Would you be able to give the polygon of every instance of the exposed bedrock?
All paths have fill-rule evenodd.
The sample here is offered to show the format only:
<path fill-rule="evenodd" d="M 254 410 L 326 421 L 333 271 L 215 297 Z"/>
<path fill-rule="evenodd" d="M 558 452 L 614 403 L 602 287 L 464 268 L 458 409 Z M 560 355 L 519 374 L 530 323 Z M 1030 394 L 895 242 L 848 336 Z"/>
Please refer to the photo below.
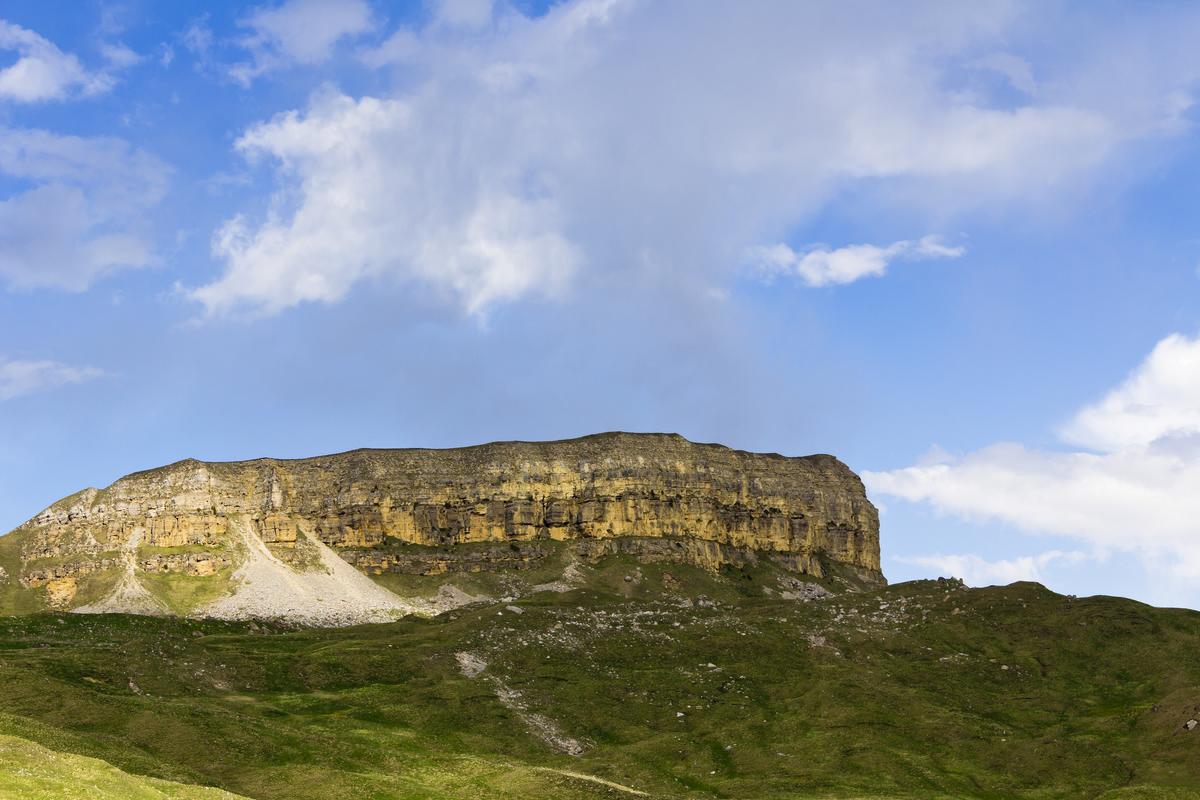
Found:
<path fill-rule="evenodd" d="M 652 560 L 687 562 L 710 569 L 766 557 L 794 571 L 821 575 L 823 561 L 844 564 L 866 579 L 880 581 L 878 515 L 856 474 L 828 454 L 798 457 L 742 452 L 718 445 L 692 443 L 677 435 L 609 433 L 555 442 L 506 442 L 454 449 L 363 450 L 307 459 L 209 463 L 190 460 L 124 477 L 103 491 L 90 489 L 60 501 L 20 527 L 26 586 L 68 576 L 72 562 L 86 569 L 101 569 L 137 535 L 139 569 L 200 574 L 232 564 L 239 555 L 230 525 L 246 523 L 277 557 L 296 565 L 307 543 L 321 542 L 366 574 L 465 572 L 527 567 L 545 556 L 538 543 L 565 541 L 585 559 L 619 552 Z"/>

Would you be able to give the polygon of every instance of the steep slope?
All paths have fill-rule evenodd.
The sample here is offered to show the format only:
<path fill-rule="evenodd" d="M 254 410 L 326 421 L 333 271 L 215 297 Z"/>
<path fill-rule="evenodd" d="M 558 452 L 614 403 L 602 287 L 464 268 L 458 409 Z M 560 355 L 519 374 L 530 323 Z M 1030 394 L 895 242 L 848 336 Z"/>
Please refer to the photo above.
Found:
<path fill-rule="evenodd" d="M 555 442 L 509 442 L 446 450 L 364 450 L 312 459 L 209 463 L 190 460 L 122 478 L 104 490 L 88 489 L 54 504 L 0 541 L 0 609 L 12 612 L 46 609 L 188 614 L 241 618 L 278 616 L 312 624 L 350 624 L 451 607 L 467 597 L 459 588 L 481 572 L 503 576 L 492 583 L 513 594 L 508 576 L 519 571 L 552 579 L 571 566 L 621 554 L 647 562 L 695 565 L 714 572 L 766 563 L 783 572 L 821 577 L 831 570 L 856 585 L 880 584 L 878 518 L 857 476 L 833 456 L 783 457 L 690 442 L 676 435 L 611 433 Z"/>
<path fill-rule="evenodd" d="M 310 543 L 317 553 L 315 568 L 297 571 L 276 557 L 257 535 L 246 520 L 236 520 L 230 526 L 240 537 L 245 557 L 233 577 L 233 592 L 199 608 L 197 614 L 218 619 L 283 618 L 308 624 L 331 625 L 386 621 L 422 610 L 419 606 L 403 601 L 356 570 L 320 541 Z"/>
<path fill-rule="evenodd" d="M 239 800 L 238 796 L 216 789 L 186 785 L 128 774 L 100 760 L 54 751 L 23 739 L 0 734 L 0 800 L 64 800 L 85 797 L 89 800 Z"/>
<path fill-rule="evenodd" d="M 100 758 L 128 772 L 221 788 L 260 800 L 357 800 L 361 798 L 612 798 L 788 800 L 873 798 L 1013 800 L 1195 800 L 1200 797 L 1200 721 L 1200 638 L 1200 612 L 1154 608 L 1120 598 L 1064 598 L 1033 584 L 972 590 L 950 581 L 926 581 L 805 601 L 783 600 L 740 572 L 645 564 L 620 556 L 584 571 L 584 588 L 480 605 L 432 618 L 348 628 L 285 630 L 273 624 L 130 616 L 38 615 L 0 619 L 0 730 L 54 749 Z"/>

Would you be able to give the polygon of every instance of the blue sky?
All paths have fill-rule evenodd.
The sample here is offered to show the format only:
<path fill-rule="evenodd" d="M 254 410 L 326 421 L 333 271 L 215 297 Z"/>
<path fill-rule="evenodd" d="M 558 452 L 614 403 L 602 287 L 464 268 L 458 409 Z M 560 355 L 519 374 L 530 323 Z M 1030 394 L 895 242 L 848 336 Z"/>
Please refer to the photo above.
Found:
<path fill-rule="evenodd" d="M 694 4 L 637 0 L 395 2 L 302 0 L 263 3 L 7 2 L 0 13 L 0 523 L 7 530 L 70 491 L 181 458 L 296 457 L 366 446 L 454 446 L 498 439 L 560 438 L 608 429 L 677 431 L 694 440 L 793 454 L 833 452 L 863 474 L 883 514 L 884 570 L 893 580 L 956 573 L 977 584 L 1035 578 L 1062 592 L 1122 594 L 1157 603 L 1200 607 L 1200 181 L 1198 7 L 1183 3 Z"/>

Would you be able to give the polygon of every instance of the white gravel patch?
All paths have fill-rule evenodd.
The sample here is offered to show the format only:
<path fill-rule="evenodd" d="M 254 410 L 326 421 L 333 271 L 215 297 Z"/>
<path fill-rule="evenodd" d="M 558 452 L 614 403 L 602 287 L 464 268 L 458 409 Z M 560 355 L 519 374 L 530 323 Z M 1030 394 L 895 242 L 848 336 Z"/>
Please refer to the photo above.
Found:
<path fill-rule="evenodd" d="M 414 609 L 413 613 L 423 616 L 431 617 L 477 603 L 488 602 L 494 599 L 485 594 L 473 595 L 450 583 L 442 584 L 436 595 L 431 598 L 421 597 L 405 598 L 405 602 L 410 603 Z"/>
<path fill-rule="evenodd" d="M 516 714 L 534 736 L 554 750 L 573 756 L 579 756 L 588 749 L 589 743 L 566 735 L 556 721 L 545 715 L 530 711 L 522 693 L 510 687 L 497 676 L 491 674 L 483 676 L 492 683 L 495 693 L 501 704 Z M 454 654 L 462 674 L 469 679 L 479 678 L 488 668 L 488 663 L 477 654 L 465 651 Z"/>
<path fill-rule="evenodd" d="M 560 579 L 555 581 L 535 585 L 530 588 L 531 593 L 547 592 L 562 593 L 570 592 L 583 584 L 586 580 L 586 576 L 581 568 L 575 561 L 567 565 Z"/>
<path fill-rule="evenodd" d="M 463 675 L 470 679 L 475 678 L 487 669 L 488 663 L 474 653 L 464 651 L 456 653 L 456 660 Z"/>
<path fill-rule="evenodd" d="M 198 610 L 196 616 L 223 619 L 276 619 L 296 624 L 316 626 L 340 626 L 391 621 L 423 610 L 416 604 L 398 596 L 372 581 L 338 556 L 332 549 L 314 537 L 308 537 L 308 543 L 317 549 L 322 567 L 313 571 L 297 572 L 274 556 L 246 520 L 234 520 L 230 528 L 239 536 L 244 549 L 245 560 L 233 574 L 234 592 Z"/>

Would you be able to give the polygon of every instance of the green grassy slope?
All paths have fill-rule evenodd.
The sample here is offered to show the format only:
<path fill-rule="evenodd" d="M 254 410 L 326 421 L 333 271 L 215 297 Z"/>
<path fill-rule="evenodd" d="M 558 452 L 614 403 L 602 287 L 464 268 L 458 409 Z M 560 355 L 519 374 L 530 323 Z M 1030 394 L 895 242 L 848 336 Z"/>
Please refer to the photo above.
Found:
<path fill-rule="evenodd" d="M 474 607 L 437 618 L 338 630 L 286 631 L 260 625 L 111 616 L 38 615 L 0 619 L 0 732 L 100 759 L 129 772 L 183 783 L 219 786 L 251 798 L 630 798 L 634 789 L 658 798 L 1200 798 L 1200 731 L 1183 728 L 1200 710 L 1200 613 L 1152 608 L 1125 599 L 1061 597 L 1033 584 L 970 591 L 946 582 L 920 582 L 806 603 L 764 597 L 754 574 L 730 572 L 722 579 L 615 559 L 583 588 L 566 594 L 542 593 L 516 603 Z M 581 755 L 568 755 L 547 745 L 547 729 L 582 746 Z M 472 679 L 463 675 L 460 653 L 487 667 Z"/>
<path fill-rule="evenodd" d="M 237 800 L 237 796 L 217 789 L 191 786 L 132 775 L 121 771 L 103 761 L 54 751 L 24 739 L 0 734 L 0 800 L 57 800 L 61 798 L 86 798 L 93 800 Z"/>

